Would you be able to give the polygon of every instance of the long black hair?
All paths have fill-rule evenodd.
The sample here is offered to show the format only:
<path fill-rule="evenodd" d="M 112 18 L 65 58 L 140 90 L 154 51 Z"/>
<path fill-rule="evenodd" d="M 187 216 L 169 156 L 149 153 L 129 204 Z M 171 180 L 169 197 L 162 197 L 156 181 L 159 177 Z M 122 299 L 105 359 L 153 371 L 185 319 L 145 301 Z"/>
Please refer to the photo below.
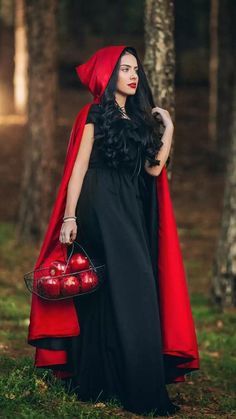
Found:
<path fill-rule="evenodd" d="M 127 129 L 129 135 L 138 141 L 143 150 L 143 154 L 148 162 L 149 167 L 155 166 L 160 164 L 160 160 L 154 159 L 163 144 L 161 139 L 164 129 L 163 123 L 154 116 L 151 111 L 155 106 L 152 93 L 145 73 L 136 51 L 134 47 L 126 47 L 123 51 L 115 67 L 108 84 L 100 100 L 101 117 L 100 122 L 100 133 L 97 143 L 102 150 L 109 165 L 114 167 L 118 166 L 121 160 L 125 161 L 129 159 L 129 141 L 127 141 Z M 138 73 L 139 79 L 136 94 L 127 96 L 125 108 L 127 114 L 131 121 L 127 120 L 121 119 L 122 111 L 115 99 L 115 94 L 121 58 L 126 52 L 130 53 L 136 57 L 138 65 Z M 136 134 L 134 129 L 136 126 Z"/>

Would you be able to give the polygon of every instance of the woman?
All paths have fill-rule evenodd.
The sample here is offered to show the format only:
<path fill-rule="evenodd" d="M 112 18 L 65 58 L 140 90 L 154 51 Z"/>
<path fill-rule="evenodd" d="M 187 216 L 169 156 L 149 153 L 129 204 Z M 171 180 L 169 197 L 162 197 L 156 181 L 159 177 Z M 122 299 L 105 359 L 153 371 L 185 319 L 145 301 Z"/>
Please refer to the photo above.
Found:
<path fill-rule="evenodd" d="M 153 412 L 160 415 L 172 414 L 180 409 L 170 401 L 165 384 L 184 380 L 184 374 L 198 368 L 198 355 L 195 331 L 187 291 L 174 219 L 172 212 L 165 170 L 165 165 L 169 154 L 173 132 L 173 124 L 167 111 L 154 106 L 152 95 L 144 71 L 134 48 L 123 46 L 113 46 L 99 49 L 86 63 L 75 68 L 81 80 L 94 95 L 93 103 L 85 106 L 78 116 L 72 130 L 61 185 L 36 267 L 60 257 L 60 245 L 69 247 L 75 240 L 80 243 L 95 262 L 106 264 L 106 278 L 104 284 L 93 294 L 61 302 L 45 302 L 33 295 L 29 336 L 29 343 L 37 346 L 35 366 L 52 368 L 57 376 L 65 379 L 72 390 L 77 392 L 80 400 L 100 401 L 115 398 L 120 400 L 125 409 L 142 414 Z M 162 134 L 161 125 L 165 128 Z M 159 120 L 155 116 L 158 112 Z"/>

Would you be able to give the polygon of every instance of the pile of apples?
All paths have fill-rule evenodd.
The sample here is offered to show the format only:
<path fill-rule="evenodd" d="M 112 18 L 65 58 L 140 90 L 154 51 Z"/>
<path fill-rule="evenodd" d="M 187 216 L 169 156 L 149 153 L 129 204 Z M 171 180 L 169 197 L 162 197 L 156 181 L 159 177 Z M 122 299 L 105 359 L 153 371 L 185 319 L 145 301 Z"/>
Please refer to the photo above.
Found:
<path fill-rule="evenodd" d="M 88 258 L 81 253 L 75 253 L 70 259 L 68 266 L 66 267 L 67 263 L 60 261 L 52 261 L 49 267 L 49 275 L 41 278 L 37 281 L 38 292 L 43 295 L 49 298 L 53 298 L 71 296 L 88 291 L 94 288 L 98 285 L 98 278 L 94 270 L 82 271 L 91 268 Z"/>

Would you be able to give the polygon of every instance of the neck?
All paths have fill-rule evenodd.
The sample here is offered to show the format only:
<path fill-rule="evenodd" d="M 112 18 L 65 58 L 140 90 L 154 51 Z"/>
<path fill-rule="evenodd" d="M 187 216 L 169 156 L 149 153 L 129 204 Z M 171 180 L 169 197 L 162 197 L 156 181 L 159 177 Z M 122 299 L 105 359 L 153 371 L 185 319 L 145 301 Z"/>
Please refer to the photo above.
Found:
<path fill-rule="evenodd" d="M 127 99 L 126 95 L 122 95 L 121 93 L 116 92 L 115 97 L 115 99 L 117 103 L 119 106 L 124 108 L 126 103 L 126 97 Z"/>

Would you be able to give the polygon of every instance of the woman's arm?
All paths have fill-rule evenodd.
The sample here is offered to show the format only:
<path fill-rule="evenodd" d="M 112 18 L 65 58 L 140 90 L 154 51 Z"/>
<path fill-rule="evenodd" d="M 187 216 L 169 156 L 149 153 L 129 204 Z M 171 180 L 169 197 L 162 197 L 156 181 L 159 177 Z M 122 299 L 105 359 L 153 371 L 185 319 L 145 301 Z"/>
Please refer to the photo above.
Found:
<path fill-rule="evenodd" d="M 94 140 L 94 123 L 89 123 L 84 125 L 85 126 L 81 140 L 81 142 L 77 156 L 74 165 L 70 179 L 68 183 L 67 191 L 66 204 L 65 209 L 64 216 L 75 216 L 76 205 L 79 198 L 85 174 L 86 174 L 92 149 Z M 63 243 L 70 243 L 76 238 L 77 232 L 77 225 L 75 220 L 68 220 L 62 224 L 59 240 Z"/>
<path fill-rule="evenodd" d="M 159 160 L 160 160 L 160 165 L 155 166 L 151 167 L 148 167 L 148 162 L 146 162 L 144 167 L 148 174 L 152 175 L 153 176 L 158 176 L 161 172 L 161 171 L 167 160 L 171 149 L 172 139 L 173 138 L 174 126 L 168 111 L 158 107 L 154 108 L 153 107 L 152 113 L 158 112 L 161 114 L 163 122 L 165 126 L 165 130 L 163 135 L 161 139 L 163 142 L 163 144 L 161 148 L 157 154 L 155 158 Z"/>

